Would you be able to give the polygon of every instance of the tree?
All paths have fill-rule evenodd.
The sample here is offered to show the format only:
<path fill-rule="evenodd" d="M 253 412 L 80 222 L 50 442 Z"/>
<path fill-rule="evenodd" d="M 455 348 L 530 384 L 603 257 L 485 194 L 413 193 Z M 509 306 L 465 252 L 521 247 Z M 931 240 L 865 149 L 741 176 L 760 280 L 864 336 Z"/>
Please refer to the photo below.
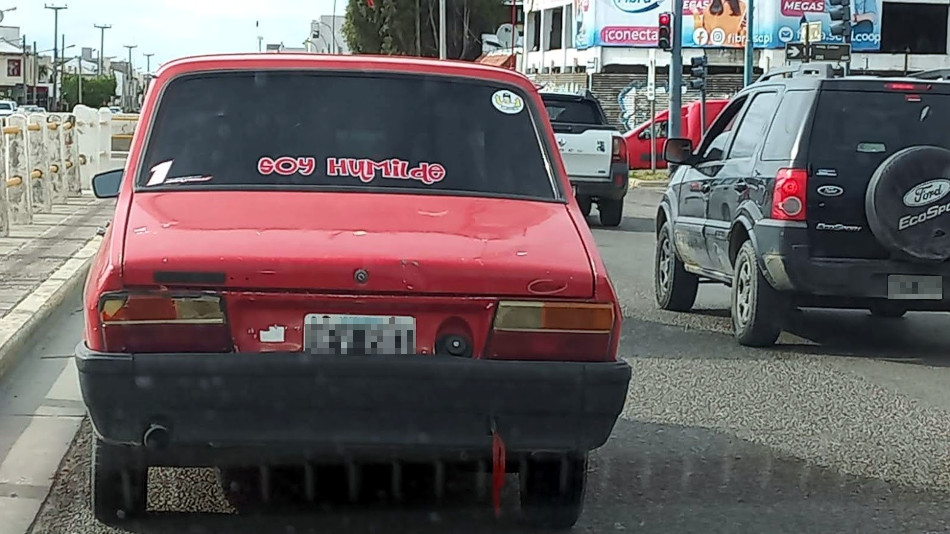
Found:
<path fill-rule="evenodd" d="M 95 108 L 108 105 L 116 93 L 117 84 L 115 77 L 97 76 L 95 77 L 84 77 L 82 81 L 82 104 Z M 62 99 L 67 103 L 69 109 L 73 108 L 79 103 L 79 78 L 77 74 L 62 74 Z"/>
<path fill-rule="evenodd" d="M 374 0 L 372 8 L 368 5 L 367 0 L 348 0 L 343 32 L 351 52 L 358 53 L 439 57 L 439 0 Z M 481 55 L 481 34 L 486 33 L 495 33 L 499 25 L 509 21 L 509 9 L 499 0 L 447 0 L 446 26 L 446 50 L 448 58 L 472 60 Z"/>

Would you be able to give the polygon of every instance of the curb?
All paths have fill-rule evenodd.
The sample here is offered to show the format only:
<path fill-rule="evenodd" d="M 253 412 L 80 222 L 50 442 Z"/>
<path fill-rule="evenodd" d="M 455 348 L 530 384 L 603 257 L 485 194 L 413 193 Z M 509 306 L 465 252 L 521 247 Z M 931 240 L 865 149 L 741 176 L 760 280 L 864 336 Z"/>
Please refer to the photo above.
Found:
<path fill-rule="evenodd" d="M 21 301 L 0 320 L 0 378 L 16 364 L 21 350 L 33 335 L 37 333 L 49 317 L 69 296 L 82 287 L 101 238 L 97 237 L 90 240 L 44 281 Z"/>

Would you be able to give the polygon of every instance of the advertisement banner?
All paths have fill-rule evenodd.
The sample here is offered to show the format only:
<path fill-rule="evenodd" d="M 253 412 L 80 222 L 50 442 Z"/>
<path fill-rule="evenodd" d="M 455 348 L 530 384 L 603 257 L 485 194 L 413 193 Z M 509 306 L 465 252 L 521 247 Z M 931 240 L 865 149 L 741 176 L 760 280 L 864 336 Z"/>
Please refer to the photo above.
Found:
<path fill-rule="evenodd" d="M 658 14 L 672 9 L 672 0 L 574 0 L 574 44 L 579 50 L 595 46 L 624 47 L 656 47 Z M 746 18 L 746 0 L 684 0 L 682 45 L 687 48 L 743 48 L 748 37 Z M 758 49 L 782 49 L 787 42 L 800 41 L 800 27 L 803 22 L 822 22 L 823 43 L 841 43 L 843 38 L 831 36 L 826 0 L 759 0 L 755 3 L 753 44 Z M 854 29 L 852 48 L 856 51 L 872 51 L 880 48 L 880 0 L 852 0 L 852 22 Z"/>

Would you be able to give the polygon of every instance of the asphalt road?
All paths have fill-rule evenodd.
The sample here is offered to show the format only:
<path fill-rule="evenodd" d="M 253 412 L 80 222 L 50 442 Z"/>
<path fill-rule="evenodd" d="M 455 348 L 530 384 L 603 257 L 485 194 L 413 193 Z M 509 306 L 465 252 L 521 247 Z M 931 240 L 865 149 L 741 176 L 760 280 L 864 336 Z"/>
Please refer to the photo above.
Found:
<path fill-rule="evenodd" d="M 777 347 L 765 351 L 738 347 L 728 335 L 727 288 L 703 285 L 695 313 L 674 314 L 657 311 L 652 297 L 653 215 L 660 191 L 640 188 L 629 196 L 622 228 L 593 230 L 623 303 L 626 319 L 620 352 L 635 369 L 627 406 L 609 442 L 593 455 L 585 511 L 575 532 L 950 532 L 950 368 L 950 316 L 913 314 L 898 320 L 877 320 L 862 312 L 805 311 L 797 314 Z M 256 516 L 237 516 L 229 512 L 209 470 L 151 470 L 150 516 L 128 528 L 137 533 L 472 532 L 516 532 L 524 530 L 517 518 L 516 477 L 508 477 L 500 520 L 492 517 L 490 506 L 477 500 L 468 484 L 451 487 L 442 503 L 428 497 L 424 486 L 408 504 L 369 501 L 351 505 L 331 498 L 318 505 L 303 506 L 288 500 Z M 95 523 L 88 509 L 89 427 L 84 423 L 59 470 L 58 479 L 31 532 L 88 534 L 112 531 Z M 64 312 L 51 329 L 63 339 L 49 346 L 67 346 L 78 332 L 80 316 Z M 42 376 L 41 356 L 56 356 L 54 347 L 26 356 L 20 376 Z"/>

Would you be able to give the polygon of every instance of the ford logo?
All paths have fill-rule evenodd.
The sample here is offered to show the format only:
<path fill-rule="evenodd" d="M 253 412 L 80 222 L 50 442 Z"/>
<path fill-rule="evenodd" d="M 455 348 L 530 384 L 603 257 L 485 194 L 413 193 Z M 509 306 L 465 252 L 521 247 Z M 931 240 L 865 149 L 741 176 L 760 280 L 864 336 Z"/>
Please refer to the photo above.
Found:
<path fill-rule="evenodd" d="M 662 0 L 613 0 L 615 7 L 622 11 L 629 13 L 642 13 L 658 8 Z"/>
<path fill-rule="evenodd" d="M 836 197 L 842 195 L 844 192 L 843 188 L 835 185 L 825 185 L 817 188 L 817 192 L 821 195 L 827 197 Z"/>
<path fill-rule="evenodd" d="M 908 207 L 922 207 L 934 203 L 950 194 L 950 180 L 941 178 L 928 181 L 918 185 L 908 191 L 903 197 L 903 203 Z"/>

